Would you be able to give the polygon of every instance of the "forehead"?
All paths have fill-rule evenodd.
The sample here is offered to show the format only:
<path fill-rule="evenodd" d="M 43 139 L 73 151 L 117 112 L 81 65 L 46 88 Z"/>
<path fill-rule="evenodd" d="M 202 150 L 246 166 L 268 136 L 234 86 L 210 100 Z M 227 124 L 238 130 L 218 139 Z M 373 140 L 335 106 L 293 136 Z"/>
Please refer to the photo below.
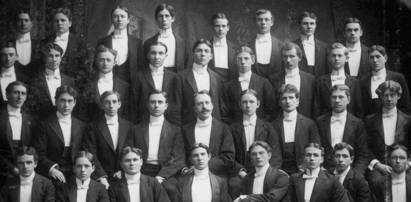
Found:
<path fill-rule="evenodd" d="M 114 56 L 111 52 L 107 51 L 103 52 L 102 52 L 98 54 L 98 58 L 114 58 Z"/>
<path fill-rule="evenodd" d="M 196 154 L 207 153 L 207 150 L 205 148 L 201 147 L 194 149 L 191 153 L 191 155 Z"/>
<path fill-rule="evenodd" d="M 195 103 L 201 102 L 205 102 L 207 101 L 211 102 L 211 99 L 209 95 L 205 94 L 198 94 L 195 98 Z"/>
<path fill-rule="evenodd" d="M 250 58 L 251 57 L 250 53 L 246 52 L 244 52 L 244 51 L 239 53 L 238 52 L 237 57 L 243 57 L 241 58 L 248 57 Z"/>
<path fill-rule="evenodd" d="M 150 95 L 149 100 L 150 101 L 157 100 L 161 100 L 165 101 L 166 99 L 164 95 L 159 93 L 154 94 Z"/>
<path fill-rule="evenodd" d="M 357 29 L 355 28 L 360 29 L 361 29 L 361 27 L 359 23 L 353 23 L 355 22 L 346 24 L 345 28 L 348 29 Z"/>
<path fill-rule="evenodd" d="M 48 49 L 50 50 L 46 51 L 47 54 L 52 55 L 56 54 L 60 54 L 60 52 L 54 49 Z"/>
<path fill-rule="evenodd" d="M 159 12 L 158 15 L 171 15 L 171 13 L 165 8 Z"/>
<path fill-rule="evenodd" d="M 286 92 L 282 94 L 281 97 L 295 97 L 295 93 L 290 92 Z"/>
<path fill-rule="evenodd" d="M 257 145 L 253 147 L 250 152 L 255 153 L 263 151 L 267 152 L 265 148 L 259 145 Z"/>
<path fill-rule="evenodd" d="M 397 149 L 391 152 L 391 156 L 403 156 L 407 157 L 407 153 L 403 150 L 401 149 Z"/>
<path fill-rule="evenodd" d="M 111 101 L 118 100 L 118 98 L 116 94 L 111 94 L 107 96 L 104 100 L 105 101 Z"/>
<path fill-rule="evenodd" d="M 283 55 L 297 55 L 296 49 L 294 48 L 290 49 L 292 50 L 284 50 L 282 51 Z"/>
<path fill-rule="evenodd" d="M 264 13 L 257 15 L 257 19 L 263 19 L 267 18 L 271 19 L 273 17 L 271 13 L 272 12 L 268 12 Z"/>
<path fill-rule="evenodd" d="M 91 165 L 91 163 L 88 158 L 84 157 L 81 157 L 76 159 L 76 164 L 80 164 L 84 165 L 89 164 Z"/>
<path fill-rule="evenodd" d="M 13 91 L 26 92 L 27 91 L 26 87 L 25 87 L 21 85 L 13 85 L 12 90 L 11 88 L 12 93 Z"/>
<path fill-rule="evenodd" d="M 113 15 L 128 15 L 128 13 L 122 9 L 118 8 L 116 8 L 113 12 L 112 16 Z"/>
<path fill-rule="evenodd" d="M 22 13 L 18 15 L 17 18 L 18 19 L 26 19 L 31 20 L 29 15 L 26 13 Z"/>
<path fill-rule="evenodd" d="M 390 89 L 386 89 L 384 92 L 384 94 L 398 94 L 396 92 Z"/>
<path fill-rule="evenodd" d="M 166 48 L 162 45 L 153 45 L 150 47 L 150 51 L 159 52 L 165 52 L 166 50 Z"/>
<path fill-rule="evenodd" d="M 334 90 L 332 93 L 333 96 L 344 96 L 345 97 L 346 96 L 346 92 L 342 90 Z"/>
<path fill-rule="evenodd" d="M 303 20 L 302 18 L 301 23 L 306 22 L 316 22 L 316 19 L 314 19 L 310 17 L 303 17 Z"/>
<path fill-rule="evenodd" d="M 218 18 L 213 20 L 215 26 L 216 25 L 227 25 L 228 24 L 228 20 L 226 19 L 222 19 Z"/>
<path fill-rule="evenodd" d="M 374 56 L 378 55 L 383 56 L 378 50 L 375 50 L 370 53 L 369 52 L 370 57 L 371 55 Z"/>
<path fill-rule="evenodd" d="M 205 49 L 211 50 L 211 46 L 210 48 L 207 44 L 203 43 L 201 43 L 197 45 L 195 49 L 196 50 L 207 50 Z"/>
<path fill-rule="evenodd" d="M 63 95 L 62 93 L 58 99 L 61 100 L 59 99 L 68 100 L 74 100 L 74 97 L 68 93 L 63 93 Z"/>
<path fill-rule="evenodd" d="M 16 51 L 14 47 L 5 47 L 1 49 L 0 52 L 1 53 L 5 54 L 12 53 L 16 53 Z"/>
<path fill-rule="evenodd" d="M 308 147 L 305 149 L 305 153 L 308 154 L 315 154 L 313 153 L 321 154 L 322 150 L 319 149 L 315 147 Z"/>
<path fill-rule="evenodd" d="M 17 158 L 17 162 L 32 161 L 34 161 L 34 157 L 33 155 L 29 155 L 25 154 L 21 156 L 18 155 Z"/>
<path fill-rule="evenodd" d="M 123 158 L 124 159 L 134 159 L 135 158 L 140 159 L 140 156 L 138 155 L 134 152 L 130 152 L 126 154 Z"/>
<path fill-rule="evenodd" d="M 54 16 L 54 19 L 64 19 L 68 20 L 68 18 L 64 13 L 60 12 L 58 14 L 57 12 Z"/>
<path fill-rule="evenodd" d="M 339 155 L 345 154 L 349 155 L 349 153 L 348 149 L 344 148 L 345 149 L 337 150 L 336 149 L 335 154 L 341 154 Z"/>
<path fill-rule="evenodd" d="M 340 54 L 344 55 L 346 50 L 345 48 L 335 48 L 331 50 L 330 54 L 335 54 L 342 55 Z"/>
<path fill-rule="evenodd" d="M 241 98 L 241 101 L 250 100 L 252 100 L 257 101 L 257 100 L 256 96 L 253 95 L 249 93 L 244 94 Z"/>

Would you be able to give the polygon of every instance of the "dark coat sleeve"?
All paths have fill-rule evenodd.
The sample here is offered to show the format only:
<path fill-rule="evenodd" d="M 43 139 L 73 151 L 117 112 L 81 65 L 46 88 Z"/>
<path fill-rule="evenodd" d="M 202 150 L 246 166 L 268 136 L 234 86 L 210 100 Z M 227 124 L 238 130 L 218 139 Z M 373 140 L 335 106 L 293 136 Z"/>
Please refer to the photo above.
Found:
<path fill-rule="evenodd" d="M 354 166 L 356 171 L 364 175 L 367 169 L 367 167 L 369 163 L 369 155 L 368 150 L 367 135 L 364 123 L 360 121 L 357 126 L 357 129 L 356 134 L 357 132 L 355 143 L 355 162 Z"/>
<path fill-rule="evenodd" d="M 168 147 L 172 147 L 171 148 L 168 160 L 162 164 L 162 168 L 161 169 L 157 175 L 160 176 L 167 178 L 171 177 L 173 175 L 179 171 L 184 167 L 185 167 L 185 156 L 184 139 L 183 139 L 181 130 L 178 126 L 174 131 L 173 137 L 174 137 L 172 140 L 167 143 L 169 144 L 164 146 Z"/>
<path fill-rule="evenodd" d="M 82 150 L 88 151 L 94 155 L 96 157 L 98 152 L 96 136 L 96 133 L 99 132 L 97 126 L 94 124 L 89 124 L 86 129 L 85 132 L 81 147 L 82 147 Z M 92 175 L 94 179 L 98 179 L 102 177 L 107 176 L 107 174 L 97 159 L 95 163 L 95 170 Z"/>
<path fill-rule="evenodd" d="M 281 167 L 282 163 L 282 154 L 281 147 L 279 141 L 278 136 L 273 126 L 272 125 L 267 123 L 266 125 L 267 127 L 267 142 L 272 148 L 272 155 L 270 161 L 270 165 L 275 168 L 279 169 Z"/>
<path fill-rule="evenodd" d="M 247 198 L 244 199 L 240 202 L 252 202 L 256 201 L 261 202 L 277 202 L 282 201 L 283 198 L 286 194 L 288 190 L 289 184 L 289 176 L 281 171 L 276 171 L 279 172 L 279 176 L 275 178 L 275 183 L 271 188 L 268 193 L 258 194 L 247 195 Z M 276 176 L 271 176 L 274 177 Z"/>
<path fill-rule="evenodd" d="M 47 138 L 47 136 L 48 132 L 46 123 L 45 122 L 41 122 L 38 126 L 37 133 L 33 138 L 32 146 L 35 148 L 39 158 L 37 168 L 40 174 L 44 176 L 48 176 L 48 173 L 51 167 L 57 163 L 52 161 L 47 157 L 48 136 Z"/>
<path fill-rule="evenodd" d="M 265 96 L 261 99 L 264 99 L 265 107 L 264 112 L 265 110 L 265 117 L 260 117 L 264 120 L 268 122 L 270 122 L 274 120 L 275 118 L 275 108 L 277 103 L 276 102 L 275 93 L 274 89 L 271 84 L 267 79 L 263 79 L 264 82 L 263 87 L 263 96 Z"/>
<path fill-rule="evenodd" d="M 43 187 L 44 195 L 43 202 L 54 202 L 55 200 L 55 188 L 51 181 L 45 178 L 43 178 Z"/>
<path fill-rule="evenodd" d="M 230 131 L 228 126 L 224 124 L 223 125 L 223 131 L 221 141 L 220 143 L 219 154 L 211 158 L 208 165 L 209 165 L 210 171 L 213 173 L 224 173 L 224 172 L 229 170 L 234 164 L 235 160 L 235 150 L 234 145 L 233 138 Z M 212 150 L 211 153 L 213 153 Z"/>

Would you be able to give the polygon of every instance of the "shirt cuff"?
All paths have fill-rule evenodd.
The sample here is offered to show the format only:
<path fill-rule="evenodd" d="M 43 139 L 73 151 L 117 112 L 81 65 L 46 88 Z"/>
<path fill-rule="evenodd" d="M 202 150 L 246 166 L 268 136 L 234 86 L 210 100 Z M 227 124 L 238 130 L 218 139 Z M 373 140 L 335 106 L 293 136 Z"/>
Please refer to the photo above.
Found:
<path fill-rule="evenodd" d="M 238 176 L 241 172 L 245 172 L 247 175 L 247 170 L 245 168 L 241 168 L 238 173 Z"/>
<path fill-rule="evenodd" d="M 99 178 L 95 180 L 100 182 L 100 180 L 104 178 L 108 179 L 108 176 L 106 175 L 102 176 Z"/>
<path fill-rule="evenodd" d="M 165 178 L 160 176 L 158 176 L 154 177 L 160 180 L 163 180 L 164 182 Z"/>
<path fill-rule="evenodd" d="M 374 170 L 374 168 L 375 164 L 380 163 L 377 159 L 375 159 L 371 161 L 368 167 L 370 171 Z"/>
<path fill-rule="evenodd" d="M 54 168 L 58 169 L 58 165 L 59 164 L 54 164 L 49 170 L 49 177 L 51 174 L 51 172 Z M 57 167 L 57 168 L 56 168 L 56 167 Z"/>

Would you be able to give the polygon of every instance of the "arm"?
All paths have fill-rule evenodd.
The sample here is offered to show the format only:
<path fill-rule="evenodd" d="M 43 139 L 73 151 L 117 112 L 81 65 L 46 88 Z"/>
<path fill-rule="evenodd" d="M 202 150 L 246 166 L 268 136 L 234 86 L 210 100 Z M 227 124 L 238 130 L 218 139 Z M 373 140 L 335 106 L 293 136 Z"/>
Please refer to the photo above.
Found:
<path fill-rule="evenodd" d="M 98 130 L 96 126 L 93 124 L 89 124 L 86 129 L 83 141 L 81 146 L 83 150 L 88 151 L 94 155 L 97 158 L 98 150 L 96 138 L 96 134 Z M 107 177 L 107 173 L 106 173 L 101 165 L 97 159 L 95 167 L 96 168 L 94 172 L 92 174 L 92 178 L 96 180 L 102 177 Z"/>
<path fill-rule="evenodd" d="M 63 185 L 61 186 L 57 189 L 55 194 L 56 196 L 55 195 L 56 202 L 70 202 L 68 194 L 68 190 L 65 187 L 65 185 Z"/>
<path fill-rule="evenodd" d="M 183 90 L 182 79 L 180 74 L 177 74 L 174 83 L 174 92 L 170 93 L 173 95 L 171 95 L 172 99 L 170 99 L 170 122 L 174 124 L 175 125 L 180 126 L 182 125 L 181 114 L 182 110 L 181 112 L 183 101 Z"/>
<path fill-rule="evenodd" d="M 142 70 L 145 66 L 145 58 L 147 58 L 147 55 L 145 55 L 144 46 L 143 48 L 143 43 L 142 41 L 138 39 L 139 41 L 137 49 L 137 67 L 129 67 L 135 69 L 130 69 L 130 77 L 133 78 L 133 77 L 138 71 Z"/>
<path fill-rule="evenodd" d="M 228 192 L 228 189 L 227 184 L 225 180 L 221 180 L 220 187 L 220 202 L 231 202 L 232 200 Z"/>
<path fill-rule="evenodd" d="M 108 194 L 106 189 L 104 185 L 101 185 L 99 190 L 97 202 L 110 202 Z"/>
<path fill-rule="evenodd" d="M 250 201 L 250 202 L 254 201 L 265 202 L 281 202 L 285 195 L 286 195 L 289 188 L 289 178 L 287 174 L 283 173 L 283 171 L 277 171 L 281 173 L 275 181 L 275 183 L 271 188 L 268 193 L 248 195 L 246 199 L 242 200 L 242 202 L 246 202 Z"/>
<path fill-rule="evenodd" d="M 371 192 L 368 184 L 364 177 L 363 177 L 356 183 L 356 187 L 355 188 L 357 192 L 357 196 L 354 200 L 357 202 L 371 202 Z"/>
<path fill-rule="evenodd" d="M 365 112 L 363 107 L 363 103 L 361 89 L 361 85 L 359 81 L 360 80 L 355 80 L 355 84 L 356 88 L 353 90 L 356 90 L 352 93 L 355 94 L 355 98 L 354 109 L 356 114 L 355 115 L 362 120 L 366 119 L 365 118 Z"/>
<path fill-rule="evenodd" d="M 332 201 L 339 202 L 345 202 L 349 201 L 349 197 L 348 196 L 347 191 L 340 182 L 336 179 L 335 179 L 332 185 L 332 193 L 331 195 L 333 199 Z"/>
<path fill-rule="evenodd" d="M 38 131 L 37 135 L 31 138 L 33 138 L 33 147 L 36 150 L 39 157 L 37 169 L 39 169 L 39 174 L 43 175 L 44 176 L 48 176 L 49 174 L 50 169 L 58 163 L 54 162 L 47 157 L 48 153 L 47 148 L 49 147 L 48 143 L 49 143 L 47 132 L 48 133 L 46 124 L 44 123 L 40 123 L 37 131 Z"/>
<path fill-rule="evenodd" d="M 155 201 L 164 202 L 170 202 L 169 195 L 168 197 L 167 193 L 161 184 L 156 180 L 154 180 L 153 183 L 154 183 L 153 185 L 154 197 Z"/>
<path fill-rule="evenodd" d="M 265 83 L 264 81 L 263 93 L 265 106 L 264 112 L 265 110 L 265 117 L 262 117 L 265 121 L 270 122 L 274 120 L 275 116 L 275 108 L 277 103 L 275 97 L 275 92 L 272 86 L 268 80 L 264 79 Z"/>
<path fill-rule="evenodd" d="M 368 155 L 368 151 L 367 136 L 364 124 L 361 120 L 358 125 L 356 133 L 355 148 L 355 168 L 360 174 L 364 175 L 367 168 L 367 166 L 369 162 Z"/>
<path fill-rule="evenodd" d="M 229 127 L 224 124 L 223 132 L 220 143 L 219 153 L 215 156 L 210 159 L 209 164 L 210 171 L 213 173 L 221 173 L 227 171 L 233 166 L 235 161 L 235 156 L 234 158 L 235 151 L 234 147 L 233 140 Z M 211 153 L 213 153 L 212 150 Z"/>
<path fill-rule="evenodd" d="M 409 90 L 407 83 L 404 76 L 403 77 L 402 73 L 398 79 L 398 83 L 401 85 L 402 89 L 402 93 L 401 97 L 398 102 L 397 106 L 400 110 L 406 114 L 411 115 L 411 103 L 410 99 Z"/>
<path fill-rule="evenodd" d="M 232 123 L 231 117 L 232 117 L 231 109 L 231 105 L 235 104 L 237 103 L 231 103 L 230 100 L 229 92 L 228 90 L 230 82 L 227 83 L 222 85 L 222 92 L 220 96 L 220 105 L 221 121 L 226 124 L 229 125 L 233 124 Z"/>
<path fill-rule="evenodd" d="M 184 167 L 185 167 L 185 154 L 184 141 L 182 136 L 181 129 L 178 127 L 174 132 L 174 138 L 172 142 L 171 141 L 171 145 L 170 142 L 167 143 L 170 148 L 171 146 L 170 154 L 166 154 L 171 156 L 162 164 L 162 168 L 161 169 L 157 175 L 166 178 L 168 178 L 175 174 L 179 171 Z"/>
<path fill-rule="evenodd" d="M 45 192 L 44 196 L 44 200 L 42 201 L 47 202 L 54 202 L 55 200 L 55 188 L 51 181 L 47 181 L 49 180 L 45 181 L 42 181 L 45 183 L 45 187 L 44 192 Z"/>
<path fill-rule="evenodd" d="M 130 104 L 130 120 L 135 124 L 142 122 L 142 110 L 145 110 L 140 108 L 140 104 L 141 88 L 141 84 L 139 78 L 139 74 L 137 74 L 131 81 L 131 83 L 134 83 L 129 87 L 131 88 L 130 91 L 132 95 L 130 95 L 130 98 L 133 99 L 131 103 Z"/>
<path fill-rule="evenodd" d="M 272 153 L 270 161 L 270 165 L 278 169 L 281 167 L 282 163 L 282 153 L 279 142 L 278 136 L 274 128 L 271 124 L 267 124 L 267 132 L 268 138 L 267 142 L 272 148 Z"/>

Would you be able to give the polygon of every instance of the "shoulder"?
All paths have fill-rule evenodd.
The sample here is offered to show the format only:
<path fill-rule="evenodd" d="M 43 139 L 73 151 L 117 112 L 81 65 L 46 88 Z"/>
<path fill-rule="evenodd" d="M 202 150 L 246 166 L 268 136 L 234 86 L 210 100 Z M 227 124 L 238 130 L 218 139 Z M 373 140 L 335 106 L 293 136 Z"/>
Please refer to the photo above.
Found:
<path fill-rule="evenodd" d="M 313 75 L 300 70 L 299 72 L 301 77 L 303 77 L 311 81 L 315 81 L 315 76 Z"/>
<path fill-rule="evenodd" d="M 315 39 L 315 40 L 320 46 L 325 47 L 327 48 L 328 46 L 328 44 L 316 38 Z"/>
<path fill-rule="evenodd" d="M 229 126 L 232 132 L 237 130 L 238 129 L 242 129 L 243 127 L 243 121 L 241 118 L 241 120 L 237 122 L 232 124 L 232 125 Z"/>
<path fill-rule="evenodd" d="M 138 38 L 134 36 L 130 35 L 128 35 L 128 40 L 132 41 L 132 43 L 139 44 L 141 43 L 141 40 Z"/>
<path fill-rule="evenodd" d="M 317 80 L 319 82 L 324 82 L 324 81 L 329 79 L 331 77 L 329 76 L 331 75 L 328 74 L 320 76 Z"/>
<path fill-rule="evenodd" d="M 329 112 L 323 115 L 318 117 L 317 120 L 318 122 L 322 121 L 321 122 L 325 120 L 330 117 L 331 117 L 331 112 Z"/>

